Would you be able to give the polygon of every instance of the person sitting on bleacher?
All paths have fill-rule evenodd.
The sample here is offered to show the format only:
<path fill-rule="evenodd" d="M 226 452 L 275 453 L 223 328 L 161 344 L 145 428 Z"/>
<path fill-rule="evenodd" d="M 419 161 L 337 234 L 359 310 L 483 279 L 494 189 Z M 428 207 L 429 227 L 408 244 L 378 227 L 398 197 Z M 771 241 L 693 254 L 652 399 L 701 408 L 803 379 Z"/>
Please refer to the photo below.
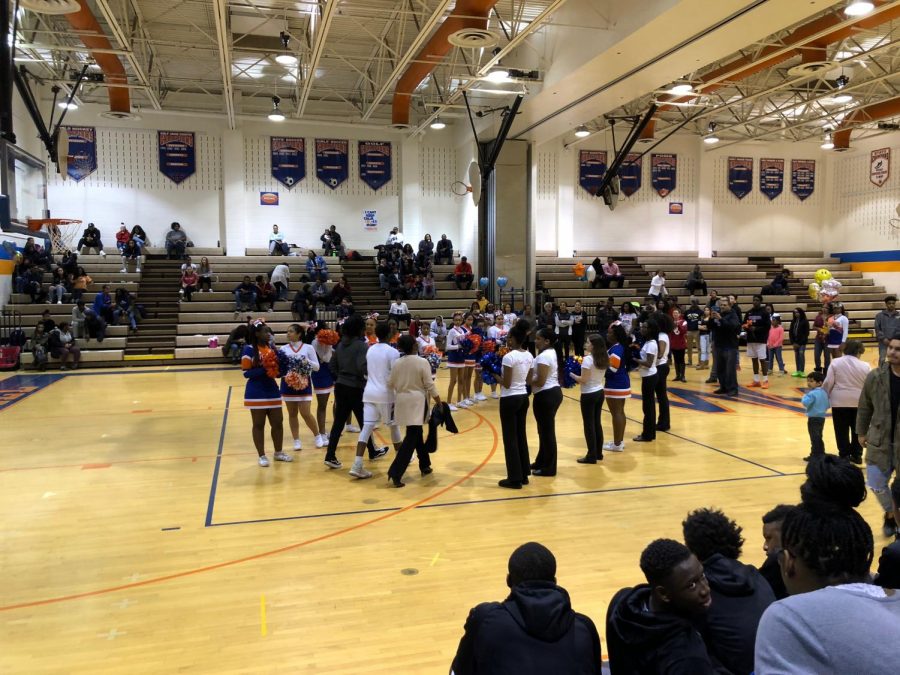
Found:
<path fill-rule="evenodd" d="M 612 257 L 607 257 L 606 263 L 601 266 L 600 286 L 603 288 L 609 288 L 614 283 L 620 288 L 624 286 L 624 276 L 621 274 L 620 269 Z"/>
<path fill-rule="evenodd" d="M 250 276 L 245 275 L 242 282 L 233 291 L 235 302 L 234 318 L 238 317 L 244 305 L 256 305 L 257 293 L 256 287 L 252 282 Z"/>
<path fill-rule="evenodd" d="M 225 344 L 222 348 L 223 356 L 231 359 L 232 365 L 237 365 L 240 361 L 240 357 L 243 347 L 247 342 L 252 334 L 253 328 L 251 324 L 252 316 L 247 316 L 245 323 L 237 326 L 230 332 Z"/>
<path fill-rule="evenodd" d="M 138 306 L 135 299 L 129 291 L 123 287 L 119 287 L 116 292 L 116 306 L 119 316 L 125 315 L 128 319 L 130 331 L 137 332 L 137 324 Z"/>
<path fill-rule="evenodd" d="M 105 338 L 105 334 L 107 327 L 107 323 L 91 306 L 84 309 L 84 326 L 85 340 L 89 342 L 91 338 L 96 338 L 98 342 L 102 342 Z"/>
<path fill-rule="evenodd" d="M 446 234 L 442 234 L 441 239 L 437 242 L 434 260 L 435 264 L 452 264 L 453 258 L 453 246 L 452 241 L 447 238 Z"/>
<path fill-rule="evenodd" d="M 76 252 L 65 249 L 63 252 L 59 265 L 63 268 L 67 275 L 71 274 L 73 277 L 77 276 L 78 268 L 78 256 Z"/>
<path fill-rule="evenodd" d="M 329 290 L 323 281 L 316 281 L 311 288 L 311 294 L 314 304 L 329 304 L 330 296 Z"/>
<path fill-rule="evenodd" d="M 73 300 L 76 301 L 80 300 L 87 287 L 93 283 L 92 279 L 86 272 L 83 267 L 78 267 L 78 269 L 73 282 L 72 295 Z"/>
<path fill-rule="evenodd" d="M 138 248 L 142 251 L 143 247 L 149 244 L 149 239 L 141 226 L 136 224 L 131 231 L 131 240 L 135 241 Z"/>
<path fill-rule="evenodd" d="M 769 286 L 762 289 L 762 295 L 789 295 L 789 270 L 784 270 L 777 273 Z"/>
<path fill-rule="evenodd" d="M 290 245 L 285 240 L 284 234 L 279 232 L 279 226 L 274 223 L 273 229 L 269 236 L 269 255 L 290 255 Z"/>
<path fill-rule="evenodd" d="M 106 255 L 103 249 L 100 232 L 93 223 L 89 223 L 76 247 L 77 252 L 84 253 L 84 249 L 97 249 L 101 257 Z"/>
<path fill-rule="evenodd" d="M 428 272 L 421 281 L 421 298 L 428 300 L 434 299 L 436 295 L 434 277 L 432 272 Z"/>
<path fill-rule="evenodd" d="M 50 295 L 48 301 L 52 303 L 55 298 L 57 304 L 62 304 L 64 296 L 70 292 L 71 288 L 71 281 L 67 277 L 62 267 L 57 267 L 54 271 L 50 283 Z"/>
<path fill-rule="evenodd" d="M 387 247 L 402 246 L 404 242 L 404 238 L 398 227 L 395 226 L 391 231 L 386 241 Z"/>
<path fill-rule="evenodd" d="M 169 230 L 166 234 L 165 245 L 168 260 L 168 258 L 182 259 L 188 246 L 192 245 L 189 239 L 178 222 L 172 222 Z"/>
<path fill-rule="evenodd" d="M 274 305 L 277 295 L 274 286 L 262 275 L 256 275 L 256 305 L 257 311 L 261 311 L 264 304 L 268 303 L 268 307 L 266 311 L 270 313 L 274 311 Z"/>
<path fill-rule="evenodd" d="M 457 290 L 463 290 L 463 285 L 466 290 L 470 290 L 474 279 L 473 269 L 466 256 L 462 256 L 460 263 L 457 264 L 454 271 L 454 279 Z"/>
<path fill-rule="evenodd" d="M 399 285 L 399 279 L 397 276 L 397 272 L 389 259 L 385 257 L 380 260 L 378 268 L 379 283 L 382 290 L 388 290 Z"/>
<path fill-rule="evenodd" d="M 72 318 L 71 325 L 74 336 L 78 338 L 83 338 L 85 334 L 85 314 L 86 310 L 84 300 L 78 300 L 72 311 Z"/>
<path fill-rule="evenodd" d="M 316 254 L 315 250 L 311 249 L 308 252 L 308 259 L 306 263 L 306 269 L 310 281 L 314 281 L 318 280 L 324 282 L 328 280 L 328 268 L 325 259 L 321 256 Z"/>
<path fill-rule="evenodd" d="M 134 262 L 136 274 L 141 272 L 141 251 L 135 240 L 131 239 L 126 244 L 121 250 L 122 264 L 121 273 L 127 273 L 129 262 Z"/>
<path fill-rule="evenodd" d="M 74 337 L 69 329 L 69 323 L 63 322 L 49 334 L 48 346 L 51 356 L 61 360 L 60 370 L 67 370 L 70 357 L 72 361 L 72 369 L 77 369 L 79 366 L 81 354 Z"/>
<path fill-rule="evenodd" d="M 109 324 L 117 324 L 117 317 L 109 285 L 104 285 L 101 291 L 96 296 L 93 304 L 93 308 L 97 315 L 103 318 Z"/>
<path fill-rule="evenodd" d="M 695 295 L 695 291 L 699 290 L 701 295 L 707 295 L 707 284 L 699 265 L 695 265 L 693 269 L 688 275 L 683 285 L 691 295 Z"/>
<path fill-rule="evenodd" d="M 31 348 L 33 361 L 32 364 L 34 368 L 42 371 L 46 369 L 48 358 L 48 349 L 49 335 L 45 330 L 43 323 L 39 322 L 35 327 L 31 340 Z"/>
<path fill-rule="evenodd" d="M 323 246 L 325 255 L 331 255 L 335 254 L 340 258 L 344 258 L 346 254 L 341 235 L 336 230 L 336 226 L 332 225 L 320 236 Z"/>
<path fill-rule="evenodd" d="M 183 298 L 189 302 L 191 302 L 193 293 L 196 292 L 199 281 L 199 276 L 193 266 L 189 266 L 186 270 L 182 270 L 180 294 Z"/>
<path fill-rule="evenodd" d="M 416 266 L 415 261 L 410 253 L 404 251 L 400 257 L 399 272 L 401 278 L 404 279 L 416 273 Z"/>
<path fill-rule="evenodd" d="M 22 257 L 32 265 L 48 269 L 49 271 L 50 265 L 50 258 L 44 248 L 36 244 L 33 237 L 28 237 L 22 252 Z"/>
<path fill-rule="evenodd" d="M 38 325 L 43 325 L 44 331 L 48 334 L 56 327 L 56 323 L 52 318 L 50 310 L 48 308 L 42 312 Z"/>
<path fill-rule="evenodd" d="M 331 295 L 331 302 L 336 305 L 339 305 L 345 297 L 352 298 L 352 289 L 346 277 L 341 277 L 338 283 L 332 288 Z"/>
<path fill-rule="evenodd" d="M 24 280 L 24 292 L 28 293 L 33 304 L 42 302 L 48 297 L 47 292 L 43 290 L 43 283 L 44 269 L 36 265 L 30 265 L 27 269 L 23 276 Z"/>
<path fill-rule="evenodd" d="M 341 321 L 345 320 L 354 313 L 354 309 L 351 297 L 349 296 L 344 296 L 337 307 L 336 314 L 338 320 Z"/>
<path fill-rule="evenodd" d="M 313 320 L 315 316 L 315 305 L 309 284 L 304 284 L 300 290 L 296 293 L 291 305 L 291 311 L 294 320 L 302 322 Z"/>
<path fill-rule="evenodd" d="M 126 227 L 124 223 L 121 223 L 118 231 L 116 234 L 116 245 L 119 252 L 121 253 L 124 249 L 127 243 L 131 240 L 131 236 Z"/>

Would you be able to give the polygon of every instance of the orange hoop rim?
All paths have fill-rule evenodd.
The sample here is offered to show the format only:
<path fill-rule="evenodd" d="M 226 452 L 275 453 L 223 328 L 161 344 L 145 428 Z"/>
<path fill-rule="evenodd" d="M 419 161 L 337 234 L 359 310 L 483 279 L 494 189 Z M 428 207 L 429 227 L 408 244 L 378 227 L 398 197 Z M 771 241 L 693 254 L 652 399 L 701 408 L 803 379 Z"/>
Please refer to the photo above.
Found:
<path fill-rule="evenodd" d="M 83 221 L 78 219 L 52 218 L 46 219 L 29 219 L 27 222 L 28 229 L 34 231 L 39 231 L 46 225 L 63 225 L 82 224 Z"/>

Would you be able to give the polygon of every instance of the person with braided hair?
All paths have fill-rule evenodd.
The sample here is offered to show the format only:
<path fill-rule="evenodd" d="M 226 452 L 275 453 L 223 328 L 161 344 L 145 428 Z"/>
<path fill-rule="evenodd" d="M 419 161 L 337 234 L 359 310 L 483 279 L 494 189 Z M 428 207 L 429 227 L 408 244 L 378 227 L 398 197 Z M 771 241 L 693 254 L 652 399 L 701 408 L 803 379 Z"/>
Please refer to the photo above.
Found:
<path fill-rule="evenodd" d="M 900 535 L 895 541 L 883 549 L 879 560 L 875 582 L 879 586 L 891 588 L 900 588 Z M 891 487 L 891 492 L 895 519 L 900 520 L 900 478 L 895 478 Z"/>
<path fill-rule="evenodd" d="M 896 642 L 900 632 L 900 591 L 872 585 L 869 574 L 874 555 L 872 529 L 855 509 L 867 496 L 862 472 L 844 458 L 828 456 L 811 461 L 807 471 L 807 481 L 801 490 L 802 503 L 785 516 L 782 531 L 782 547 L 777 553 L 782 576 L 790 596 L 771 605 L 762 616 L 758 629 L 755 653 L 755 674 L 760 675 L 783 674 L 878 673 L 896 671 Z"/>

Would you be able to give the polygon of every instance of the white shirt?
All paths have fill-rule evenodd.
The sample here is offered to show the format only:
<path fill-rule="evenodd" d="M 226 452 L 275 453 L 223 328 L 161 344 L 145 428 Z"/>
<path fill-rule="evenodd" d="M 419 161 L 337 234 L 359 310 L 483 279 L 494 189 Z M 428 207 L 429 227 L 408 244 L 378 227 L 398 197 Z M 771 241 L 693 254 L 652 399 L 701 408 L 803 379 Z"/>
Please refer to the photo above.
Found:
<path fill-rule="evenodd" d="M 274 286 L 275 283 L 281 283 L 287 285 L 290 279 L 289 267 L 283 264 L 275 265 L 271 278 L 271 282 Z"/>
<path fill-rule="evenodd" d="M 662 343 L 665 343 L 665 354 L 657 359 L 657 366 L 661 366 L 667 364 L 671 352 L 670 345 L 670 340 L 668 334 L 664 332 L 660 332 L 657 339 L 659 344 L 658 345 L 659 350 L 663 352 Z"/>
<path fill-rule="evenodd" d="M 500 396 L 503 397 L 521 395 L 527 395 L 526 383 L 527 375 L 533 365 L 534 359 L 529 352 L 522 350 L 511 350 L 502 358 L 502 367 L 508 367 L 512 369 L 512 376 L 509 390 L 504 388 L 501 381 L 501 387 Z"/>
<path fill-rule="evenodd" d="M 409 313 L 408 306 L 404 301 L 399 303 L 395 302 L 390 306 L 389 314 L 394 315 L 404 315 Z"/>
<path fill-rule="evenodd" d="M 464 338 L 468 331 L 462 326 L 458 327 L 454 326 L 447 332 L 446 347 L 446 351 L 455 351 L 459 350 L 459 342 Z"/>
<path fill-rule="evenodd" d="M 658 346 L 656 340 L 649 339 L 645 342 L 640 351 L 640 356 L 641 360 L 648 360 L 648 357 L 652 355 L 651 364 L 649 367 L 640 365 L 638 370 L 641 377 L 646 377 L 654 375 L 657 371 L 656 366 L 656 358 L 658 354 Z"/>
<path fill-rule="evenodd" d="M 430 326 L 431 330 L 431 334 L 436 337 L 446 336 L 448 331 L 447 325 L 446 323 L 438 324 L 436 320 L 433 320 Z"/>
<path fill-rule="evenodd" d="M 634 328 L 634 322 L 637 318 L 638 315 L 633 313 L 629 314 L 624 313 L 620 315 L 619 320 L 628 335 L 632 335 Z"/>
<path fill-rule="evenodd" d="M 534 360 L 534 367 L 537 374 L 537 365 L 545 365 L 549 367 L 549 372 L 543 386 L 538 388 L 532 388 L 532 393 L 535 394 L 555 387 L 559 387 L 558 372 L 558 364 L 557 355 L 554 349 L 548 348 L 541 352 Z"/>
<path fill-rule="evenodd" d="M 387 245 L 402 244 L 404 243 L 404 238 L 401 232 L 391 233 L 387 239 Z"/>
<path fill-rule="evenodd" d="M 310 364 L 312 372 L 320 370 L 320 363 L 315 350 L 312 345 L 299 342 L 290 342 L 282 347 L 278 350 L 283 353 L 289 358 L 305 358 Z"/>
<path fill-rule="evenodd" d="M 508 331 L 505 327 L 491 326 L 487 330 L 488 338 L 500 342 L 505 341 L 508 335 Z"/>
<path fill-rule="evenodd" d="M 582 367 L 581 394 L 590 394 L 598 391 L 602 391 L 604 387 L 605 375 L 606 371 L 598 368 L 594 367 L 593 357 L 589 354 L 583 358 Z"/>
<path fill-rule="evenodd" d="M 426 337 L 420 334 L 416 339 L 418 346 L 418 353 L 420 356 L 424 356 L 425 350 L 429 347 L 436 349 L 436 343 L 434 338 L 430 335 Z"/>
<path fill-rule="evenodd" d="M 277 232 L 271 232 L 269 237 L 269 241 L 284 242 L 284 234 L 280 232 L 276 233 Z"/>
<path fill-rule="evenodd" d="M 198 270 L 198 265 L 193 263 L 183 263 L 180 268 L 182 272 L 186 272 L 189 268 L 195 271 Z"/>
<path fill-rule="evenodd" d="M 394 394 L 388 383 L 390 372 L 394 362 L 400 357 L 399 352 L 389 344 L 383 343 L 377 343 L 369 347 L 366 355 L 367 369 L 367 381 L 363 395 L 363 403 L 394 403 Z"/>
<path fill-rule="evenodd" d="M 504 322 L 507 329 L 511 329 L 515 325 L 519 318 L 515 313 L 511 313 L 507 314 L 504 314 Z"/>
<path fill-rule="evenodd" d="M 648 295 L 658 296 L 667 294 L 665 287 L 665 278 L 655 274 L 651 281 L 650 289 Z"/>

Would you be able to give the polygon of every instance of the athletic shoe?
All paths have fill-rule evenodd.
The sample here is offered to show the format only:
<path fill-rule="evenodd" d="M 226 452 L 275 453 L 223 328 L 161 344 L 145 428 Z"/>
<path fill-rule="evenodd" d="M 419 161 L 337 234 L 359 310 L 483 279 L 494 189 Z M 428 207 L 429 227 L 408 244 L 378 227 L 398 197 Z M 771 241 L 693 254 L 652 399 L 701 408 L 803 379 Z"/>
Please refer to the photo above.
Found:
<path fill-rule="evenodd" d="M 511 479 L 503 479 L 498 482 L 498 486 L 502 488 L 513 489 L 521 489 L 523 484 L 522 482 L 510 480 Z"/>
<path fill-rule="evenodd" d="M 613 440 L 608 442 L 603 443 L 603 449 L 606 450 L 610 450 L 616 445 Z"/>
<path fill-rule="evenodd" d="M 271 307 L 267 309 L 267 313 L 273 313 L 274 311 L 275 310 Z"/>
<path fill-rule="evenodd" d="M 120 270 L 120 273 L 127 273 L 127 269 L 128 268 L 124 267 Z"/>
<path fill-rule="evenodd" d="M 495 391 L 491 393 L 491 398 L 494 399 L 498 399 L 500 398 L 499 394 Z"/>
<path fill-rule="evenodd" d="M 764 389 L 769 389 L 769 384 L 768 380 L 766 380 L 761 383 L 761 388 Z"/>
<path fill-rule="evenodd" d="M 356 478 L 360 479 L 364 479 L 371 478 L 373 474 L 361 466 L 353 466 L 349 472 L 350 475 Z"/>
<path fill-rule="evenodd" d="M 475 406 L 477 403 L 477 401 L 471 398 L 469 398 L 465 399 L 465 401 L 468 406 Z"/>
<path fill-rule="evenodd" d="M 325 465 L 332 469 L 338 469 L 342 468 L 342 463 L 338 459 L 334 458 L 327 458 L 323 461 Z"/>
<path fill-rule="evenodd" d="M 719 379 L 711 377 L 706 380 L 705 379 L 705 383 L 710 384 L 717 384 Z"/>
<path fill-rule="evenodd" d="M 458 407 L 452 404 L 449 404 L 449 410 L 454 412 L 458 411 Z"/>
<path fill-rule="evenodd" d="M 625 448 L 624 441 L 618 444 L 613 444 L 608 448 L 604 447 L 605 450 L 612 452 L 623 452 Z"/>
<path fill-rule="evenodd" d="M 293 443 L 293 447 L 295 451 L 300 451 L 302 448 L 301 440 L 299 439 L 295 439 Z"/>
<path fill-rule="evenodd" d="M 139 267 L 136 268 L 136 273 L 141 273 L 141 268 Z"/>
<path fill-rule="evenodd" d="M 283 452 L 275 452 L 274 457 L 275 461 L 288 462 L 293 462 L 293 457 Z"/>
<path fill-rule="evenodd" d="M 759 388 L 762 386 L 760 382 L 756 381 L 747 384 L 746 387 L 749 388 Z"/>
<path fill-rule="evenodd" d="M 260 467 L 268 467 L 269 465 L 269 461 L 267 457 L 265 456 L 260 456 L 258 459 L 258 463 Z"/>
<path fill-rule="evenodd" d="M 106 257 L 106 255 L 105 251 L 101 250 L 99 254 L 100 254 L 101 257 Z"/>
<path fill-rule="evenodd" d="M 315 446 L 318 448 L 326 447 L 328 443 L 328 438 L 325 434 L 320 434 L 315 437 Z"/>
<path fill-rule="evenodd" d="M 469 405 L 466 400 L 462 400 L 464 401 L 458 401 L 458 403 L 456 404 L 458 408 L 462 408 L 464 409 L 469 407 Z M 452 406 L 451 405 L 451 410 L 453 410 Z"/>
<path fill-rule="evenodd" d="M 360 428 L 353 424 L 349 424 L 345 425 L 345 431 L 349 433 L 358 433 L 362 430 Z"/>
<path fill-rule="evenodd" d="M 475 395 L 474 399 L 477 401 L 486 401 L 487 397 L 482 393 L 480 392 Z"/>
<path fill-rule="evenodd" d="M 57 302 L 58 305 L 61 305 L 62 303 L 61 299 L 60 301 L 59 299 Z"/>
<path fill-rule="evenodd" d="M 389 448 L 386 446 L 375 449 L 374 453 L 370 453 L 370 460 L 376 460 L 381 458 L 385 456 L 389 452 Z"/>

